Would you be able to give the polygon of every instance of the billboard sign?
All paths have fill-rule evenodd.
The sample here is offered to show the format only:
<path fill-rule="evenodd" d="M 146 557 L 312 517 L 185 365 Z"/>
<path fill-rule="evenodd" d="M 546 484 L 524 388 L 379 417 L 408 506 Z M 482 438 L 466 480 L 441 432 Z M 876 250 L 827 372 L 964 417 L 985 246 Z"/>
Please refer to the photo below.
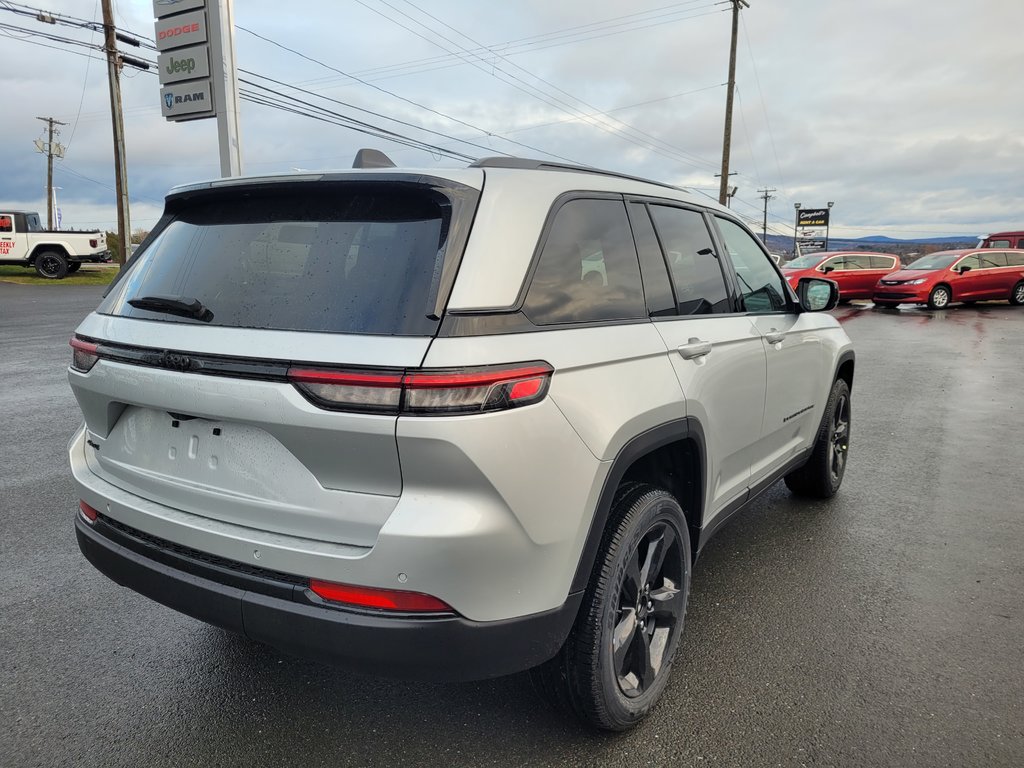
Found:
<path fill-rule="evenodd" d="M 163 52 L 175 48 L 208 42 L 208 30 L 205 10 L 199 10 L 191 12 L 157 20 L 155 26 L 155 34 L 158 52 Z"/>
<path fill-rule="evenodd" d="M 153 0 L 153 12 L 154 18 L 159 19 L 186 11 L 204 8 L 206 0 Z"/>
<path fill-rule="evenodd" d="M 164 117 L 174 120 L 203 118 L 214 115 L 214 107 L 211 92 L 211 86 L 209 80 L 198 80 L 164 86 L 161 90 L 161 110 Z"/>
<path fill-rule="evenodd" d="M 822 209 L 804 209 L 798 210 L 797 223 L 798 227 L 824 227 L 828 226 L 830 212 L 828 208 Z"/>
<path fill-rule="evenodd" d="M 158 55 L 159 80 L 162 85 L 187 80 L 206 78 L 210 76 L 208 46 L 203 45 L 187 48 L 176 49 Z"/>

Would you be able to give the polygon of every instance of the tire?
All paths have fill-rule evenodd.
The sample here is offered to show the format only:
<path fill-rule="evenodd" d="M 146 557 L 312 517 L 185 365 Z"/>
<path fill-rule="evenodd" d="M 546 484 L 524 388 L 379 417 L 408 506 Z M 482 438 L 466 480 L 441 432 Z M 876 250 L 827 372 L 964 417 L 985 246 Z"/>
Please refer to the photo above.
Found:
<path fill-rule="evenodd" d="M 68 274 L 69 268 L 69 264 L 63 254 L 55 251 L 45 251 L 36 256 L 34 264 L 37 273 L 42 277 L 50 279 L 63 279 Z"/>
<path fill-rule="evenodd" d="M 937 310 L 942 310 L 947 308 L 952 299 L 952 295 L 950 289 L 944 285 L 937 285 L 930 293 L 927 304 L 930 309 Z"/>
<path fill-rule="evenodd" d="M 851 420 L 851 401 L 849 388 L 844 379 L 837 379 L 833 385 L 809 460 L 801 467 L 786 475 L 785 484 L 795 495 L 823 499 L 831 498 L 838 490 L 842 482 L 847 462 Z"/>
<path fill-rule="evenodd" d="M 691 548 L 686 520 L 678 501 L 666 491 L 643 484 L 630 484 L 619 490 L 577 620 L 557 657 L 531 672 L 537 689 L 559 707 L 566 709 L 594 728 L 612 731 L 625 731 L 640 722 L 655 705 L 669 679 L 674 655 L 683 627 L 691 575 Z"/>
<path fill-rule="evenodd" d="M 1021 306 L 1019 305 L 1024 305 L 1024 280 L 1020 280 L 1014 287 L 1011 292 L 1010 298 L 1009 300 L 1011 304 Z"/>
<path fill-rule="evenodd" d="M 81 262 L 72 262 L 68 264 L 68 274 L 72 274 L 78 272 L 82 265 Z"/>

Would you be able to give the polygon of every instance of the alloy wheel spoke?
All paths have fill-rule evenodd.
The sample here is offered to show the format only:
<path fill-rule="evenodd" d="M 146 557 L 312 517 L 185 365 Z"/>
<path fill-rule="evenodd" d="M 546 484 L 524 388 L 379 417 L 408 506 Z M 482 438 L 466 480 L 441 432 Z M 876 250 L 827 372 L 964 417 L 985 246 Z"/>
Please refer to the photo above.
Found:
<path fill-rule="evenodd" d="M 626 605 L 632 605 L 636 603 L 643 586 L 639 564 L 639 554 L 637 551 L 630 559 L 628 563 L 621 592 L 621 604 Z"/>
<path fill-rule="evenodd" d="M 645 632 L 637 633 L 638 641 L 635 645 L 637 650 L 637 663 L 636 670 L 641 692 L 647 689 L 649 685 L 653 683 L 658 671 L 654 669 L 652 661 L 651 644 L 651 636 Z"/>
<path fill-rule="evenodd" d="M 625 608 L 623 612 L 623 617 L 616 625 L 613 631 L 613 655 L 615 672 L 620 676 L 625 673 L 625 663 L 629 649 L 635 637 L 638 624 L 636 618 L 636 611 L 632 608 Z"/>

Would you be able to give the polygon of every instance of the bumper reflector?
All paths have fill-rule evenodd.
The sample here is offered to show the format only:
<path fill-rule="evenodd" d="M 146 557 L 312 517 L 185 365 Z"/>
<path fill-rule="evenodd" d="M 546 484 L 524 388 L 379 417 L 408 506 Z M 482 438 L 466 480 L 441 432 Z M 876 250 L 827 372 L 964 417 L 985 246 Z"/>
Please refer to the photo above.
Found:
<path fill-rule="evenodd" d="M 98 519 L 99 512 L 82 500 L 80 500 L 79 506 L 81 514 L 89 523 L 93 523 Z"/>
<path fill-rule="evenodd" d="M 319 580 L 311 578 L 309 587 L 312 592 L 325 600 L 359 607 L 402 612 L 413 612 L 454 613 L 453 609 L 438 598 L 422 593 L 348 585 Z"/>

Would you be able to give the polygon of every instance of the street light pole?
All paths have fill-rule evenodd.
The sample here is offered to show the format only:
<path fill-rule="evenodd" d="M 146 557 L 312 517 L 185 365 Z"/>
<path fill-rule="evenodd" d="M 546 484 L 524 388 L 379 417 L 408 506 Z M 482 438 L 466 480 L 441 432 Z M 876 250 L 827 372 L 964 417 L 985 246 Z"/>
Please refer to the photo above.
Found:
<path fill-rule="evenodd" d="M 794 203 L 795 213 L 795 218 L 793 242 L 793 255 L 795 259 L 799 255 L 797 249 L 797 240 L 799 225 L 799 212 L 802 204 L 798 202 Z"/>
<path fill-rule="evenodd" d="M 834 201 L 830 201 L 826 204 L 829 210 L 829 215 L 826 224 L 825 251 L 828 251 L 829 245 L 829 235 L 831 216 L 831 210 L 834 205 Z"/>

